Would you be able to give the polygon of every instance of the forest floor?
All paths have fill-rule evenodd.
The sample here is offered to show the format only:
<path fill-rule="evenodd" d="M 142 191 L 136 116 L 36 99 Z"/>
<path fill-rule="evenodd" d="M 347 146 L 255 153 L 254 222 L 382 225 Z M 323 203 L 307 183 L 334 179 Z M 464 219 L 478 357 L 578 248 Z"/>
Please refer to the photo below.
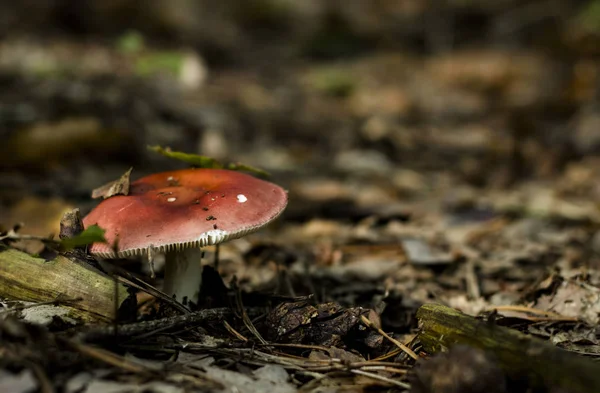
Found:
<path fill-rule="evenodd" d="M 240 50 L 243 66 L 216 65 L 188 47 L 140 44 L 141 37 L 130 32 L 115 40 L 76 40 L 66 35 L 49 39 L 14 36 L 0 41 L 0 226 L 0 255 L 17 250 L 38 257 L 48 256 L 48 242 L 15 239 L 20 235 L 57 236 L 62 213 L 78 206 L 84 216 L 98 202 L 90 198 L 91 191 L 133 167 L 132 180 L 154 172 L 186 167 L 146 149 L 150 144 L 247 164 L 270 171 L 270 180 L 288 190 L 289 204 L 283 215 L 268 228 L 220 246 L 216 263 L 214 246 L 206 249 L 201 307 L 189 314 L 139 288 L 141 282 L 161 287 L 162 259 L 157 257 L 155 279 L 144 261 L 101 262 L 110 275 L 126 270 L 137 282 L 136 303 L 117 324 L 72 320 L 59 310 L 74 306 L 52 294 L 42 303 L 10 297 L 12 285 L 0 280 L 0 392 L 174 392 L 197 391 L 258 392 L 364 392 L 368 391 L 465 392 L 580 392 L 579 388 L 515 373 L 498 350 L 464 337 L 454 342 L 470 345 L 439 354 L 420 340 L 424 324 L 416 315 L 423 304 L 439 303 L 478 318 L 472 322 L 509 328 L 571 353 L 600 368 L 600 149 L 599 62 L 588 35 L 563 28 L 561 46 L 474 46 L 430 53 L 381 48 L 332 59 L 292 56 L 278 46 Z M 24 223 L 15 236 L 8 236 L 16 223 Z"/>

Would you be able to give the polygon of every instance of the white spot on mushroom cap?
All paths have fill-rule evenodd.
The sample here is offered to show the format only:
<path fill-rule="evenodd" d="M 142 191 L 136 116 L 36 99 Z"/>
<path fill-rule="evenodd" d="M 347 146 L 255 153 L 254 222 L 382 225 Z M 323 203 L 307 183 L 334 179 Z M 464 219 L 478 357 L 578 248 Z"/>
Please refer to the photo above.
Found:
<path fill-rule="evenodd" d="M 176 198 L 175 197 L 171 197 L 167 199 L 168 202 L 172 202 L 176 201 Z"/>
<path fill-rule="evenodd" d="M 169 176 L 167 179 L 167 181 L 173 181 L 174 179 L 174 177 L 173 176 Z"/>
<path fill-rule="evenodd" d="M 202 245 L 204 244 L 208 245 L 212 245 L 220 243 L 226 239 L 228 235 L 227 231 L 219 230 L 211 230 L 204 233 L 198 238 L 198 242 Z"/>
<path fill-rule="evenodd" d="M 237 196 L 237 200 L 239 203 L 243 203 L 247 201 L 247 197 L 246 196 L 242 194 L 238 194 Z"/>

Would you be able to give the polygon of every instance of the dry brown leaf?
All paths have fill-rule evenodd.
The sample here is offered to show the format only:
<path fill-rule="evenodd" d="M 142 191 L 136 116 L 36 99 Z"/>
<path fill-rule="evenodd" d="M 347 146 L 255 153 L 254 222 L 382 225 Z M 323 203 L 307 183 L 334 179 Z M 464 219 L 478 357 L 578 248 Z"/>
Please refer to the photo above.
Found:
<path fill-rule="evenodd" d="M 133 169 L 132 167 L 124 173 L 118 180 L 112 181 L 101 186 L 93 190 L 91 197 L 94 199 L 101 198 L 106 199 L 116 195 L 129 195 L 130 179 L 130 175 Z"/>
<path fill-rule="evenodd" d="M 589 284 L 572 280 L 564 280 L 557 288 L 553 294 L 541 296 L 537 301 L 535 308 L 560 314 L 564 316 L 579 318 L 593 325 L 597 324 L 600 320 L 600 289 Z"/>

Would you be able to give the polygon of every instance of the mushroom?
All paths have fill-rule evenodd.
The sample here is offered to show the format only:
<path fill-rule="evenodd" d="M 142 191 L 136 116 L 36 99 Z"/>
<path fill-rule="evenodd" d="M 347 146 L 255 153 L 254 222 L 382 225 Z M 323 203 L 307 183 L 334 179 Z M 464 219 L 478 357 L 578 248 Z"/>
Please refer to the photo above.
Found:
<path fill-rule="evenodd" d="M 241 237 L 259 229 L 278 217 L 287 205 L 287 194 L 282 188 L 274 184 L 240 172 L 221 169 L 185 169 L 154 174 L 140 179 L 131 183 L 128 195 L 117 195 L 104 200 L 83 219 L 84 227 L 96 224 L 105 230 L 106 243 L 95 243 L 90 246 L 90 254 L 105 258 L 118 258 L 145 255 L 151 259 L 155 252 L 165 253 L 165 275 L 163 291 L 184 304 L 197 303 L 202 279 L 201 248 Z"/>

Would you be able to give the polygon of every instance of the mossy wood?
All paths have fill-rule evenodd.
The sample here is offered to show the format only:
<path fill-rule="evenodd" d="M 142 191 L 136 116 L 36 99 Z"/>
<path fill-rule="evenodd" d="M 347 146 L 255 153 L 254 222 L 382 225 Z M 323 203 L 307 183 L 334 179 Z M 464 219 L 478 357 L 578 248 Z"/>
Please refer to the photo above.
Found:
<path fill-rule="evenodd" d="M 122 284 L 118 284 L 110 277 L 84 264 L 73 261 L 64 256 L 58 256 L 50 262 L 16 250 L 9 249 L 0 252 L 0 297 L 10 299 L 34 302 L 47 302 L 56 301 L 62 307 L 66 307 L 69 311 L 68 316 L 78 321 L 85 322 L 110 322 L 114 320 L 116 309 L 121 307 L 128 296 L 127 289 Z M 115 297 L 118 297 L 118 304 L 115 304 Z"/>
<path fill-rule="evenodd" d="M 540 339 L 469 316 L 451 308 L 437 304 L 424 304 L 416 313 L 422 327 L 419 338 L 426 352 L 433 353 L 442 351 L 456 344 L 464 344 L 483 349 L 494 355 L 501 366 L 510 377 L 519 379 L 527 378 L 533 387 L 561 387 L 563 392 L 576 393 L 600 393 L 600 363 L 558 348 Z"/>

